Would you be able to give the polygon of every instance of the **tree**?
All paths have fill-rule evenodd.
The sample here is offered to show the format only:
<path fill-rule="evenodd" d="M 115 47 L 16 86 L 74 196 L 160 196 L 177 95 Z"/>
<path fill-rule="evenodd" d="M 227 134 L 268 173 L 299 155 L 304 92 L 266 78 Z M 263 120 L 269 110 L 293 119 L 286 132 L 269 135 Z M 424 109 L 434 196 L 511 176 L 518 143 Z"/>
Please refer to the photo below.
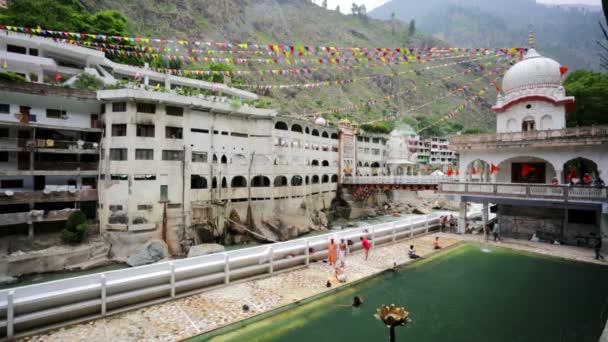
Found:
<path fill-rule="evenodd" d="M 364 17 L 366 17 L 366 7 L 363 3 L 359 8 L 359 16 Z"/>
<path fill-rule="evenodd" d="M 326 8 L 328 7 L 327 0 L 323 0 L 322 2 L 322 6 L 324 9 L 328 9 Z"/>
<path fill-rule="evenodd" d="M 414 36 L 416 32 L 416 24 L 414 19 L 413 18 L 410 22 L 408 30 L 408 37 L 410 38 Z"/>
<path fill-rule="evenodd" d="M 608 118 L 605 114 L 608 110 L 608 97 L 604 96 L 608 93 L 608 74 L 606 73 L 583 70 L 579 70 L 568 75 L 564 82 L 564 86 L 568 95 L 576 97 L 576 110 L 568 116 L 567 127 L 598 125 L 601 124 L 608 124 Z"/>
<path fill-rule="evenodd" d="M 64 242 L 69 243 L 78 243 L 83 241 L 86 236 L 86 233 L 88 229 L 88 226 L 86 222 L 87 219 L 85 214 L 82 211 L 78 210 L 71 213 L 66 223 L 65 229 L 61 231 L 61 238 Z"/>
<path fill-rule="evenodd" d="M 359 14 L 359 6 L 355 3 L 353 2 L 351 9 L 352 15 L 355 16 Z"/>
<path fill-rule="evenodd" d="M 340 5 L 337 5 L 336 10 L 336 12 L 341 13 L 341 10 Z"/>
<path fill-rule="evenodd" d="M 393 37 L 395 34 L 395 23 L 396 13 L 393 11 L 390 16 L 391 18 L 391 31 Z"/>

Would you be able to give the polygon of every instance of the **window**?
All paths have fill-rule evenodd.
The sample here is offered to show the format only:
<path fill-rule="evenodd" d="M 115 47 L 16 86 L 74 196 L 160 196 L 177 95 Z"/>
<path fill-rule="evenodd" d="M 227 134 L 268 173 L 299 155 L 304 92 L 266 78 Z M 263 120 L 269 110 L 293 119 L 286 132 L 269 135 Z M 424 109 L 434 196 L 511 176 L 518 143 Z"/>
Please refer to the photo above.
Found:
<path fill-rule="evenodd" d="M 137 124 L 136 129 L 136 135 L 139 137 L 154 137 L 155 135 L 155 129 L 154 125 Z"/>
<path fill-rule="evenodd" d="M 146 210 L 152 210 L 152 205 L 148 204 L 144 204 L 140 205 L 137 205 L 137 210 L 141 211 Z"/>
<path fill-rule="evenodd" d="M 125 124 L 112 124 L 112 136 L 126 136 L 127 134 L 127 125 Z"/>
<path fill-rule="evenodd" d="M 136 149 L 135 152 L 135 159 L 138 160 L 152 160 L 154 159 L 153 154 L 154 149 Z"/>
<path fill-rule="evenodd" d="M 193 128 L 192 127 L 191 132 L 197 133 L 201 133 L 208 134 L 209 132 L 209 130 L 205 129 L 197 129 Z"/>
<path fill-rule="evenodd" d="M 222 131 L 221 134 L 221 135 L 228 136 L 229 134 L 230 133 L 226 131 Z"/>
<path fill-rule="evenodd" d="M 160 185 L 160 201 L 164 201 L 164 202 L 168 201 L 168 185 Z"/>
<path fill-rule="evenodd" d="M 201 163 L 206 163 L 207 161 L 207 153 L 205 152 L 192 152 L 192 162 Z"/>
<path fill-rule="evenodd" d="M 207 189 L 208 186 L 206 178 L 198 175 L 191 175 L 191 189 Z"/>
<path fill-rule="evenodd" d="M 155 114 L 156 110 L 156 105 L 151 103 L 136 103 L 136 110 L 138 113 L 142 113 Z"/>
<path fill-rule="evenodd" d="M 0 188 L 23 188 L 23 180 L 21 179 L 14 179 L 12 180 L 4 180 L 0 181 Z"/>
<path fill-rule="evenodd" d="M 139 175 L 134 175 L 134 177 L 133 177 L 135 181 L 155 180 L 156 180 L 156 175 L 152 174 L 137 174 Z"/>
<path fill-rule="evenodd" d="M 0 104 L 0 113 L 5 114 L 10 114 L 10 105 L 8 104 Z"/>
<path fill-rule="evenodd" d="M 112 103 L 112 112 L 126 112 L 127 105 L 126 102 L 115 102 L 117 103 Z"/>
<path fill-rule="evenodd" d="M 162 153 L 162 160 L 169 161 L 179 161 L 183 160 L 183 151 L 177 150 L 163 150 Z"/>
<path fill-rule="evenodd" d="M 170 106 L 166 106 L 166 115 L 175 116 L 183 116 L 184 109 L 181 107 Z"/>
<path fill-rule="evenodd" d="M 595 225 L 597 224 L 596 215 L 594 211 L 588 210 L 582 210 L 568 209 L 568 223 L 584 224 Z"/>
<path fill-rule="evenodd" d="M 111 174 L 110 179 L 113 180 L 128 180 L 128 175 L 126 174 Z"/>
<path fill-rule="evenodd" d="M 37 56 L 39 55 L 38 50 L 39 49 L 30 48 L 29 53 L 29 54 L 33 56 Z"/>
<path fill-rule="evenodd" d="M 8 162 L 9 160 L 9 152 L 7 151 L 0 151 L 0 162 Z"/>
<path fill-rule="evenodd" d="M 180 209 L 182 205 L 180 204 L 182 203 L 169 203 L 167 206 L 168 209 Z"/>
<path fill-rule="evenodd" d="M 111 205 L 110 204 L 109 209 L 112 212 L 121 211 L 123 210 L 123 206 L 121 205 Z"/>
<path fill-rule="evenodd" d="M 26 54 L 27 50 L 25 47 L 15 45 L 7 44 L 7 51 L 9 52 L 21 54 Z"/>
<path fill-rule="evenodd" d="M 51 118 L 60 119 L 66 116 L 66 111 L 62 110 L 52 109 L 47 109 L 46 112 L 46 116 L 47 118 Z"/>
<path fill-rule="evenodd" d="M 111 148 L 110 151 L 110 160 L 117 161 L 126 161 L 127 159 L 127 153 L 128 149 L 124 148 Z"/>
<path fill-rule="evenodd" d="M 0 128 L 0 137 L 3 137 L 8 138 L 9 136 L 9 128 Z"/>
<path fill-rule="evenodd" d="M 182 135 L 183 129 L 179 127 L 174 127 L 166 126 L 165 129 L 165 137 L 169 139 L 182 139 L 183 133 Z"/>
<path fill-rule="evenodd" d="M 248 137 L 248 134 L 244 133 L 233 132 L 232 131 L 231 136 L 238 137 L 246 137 L 244 138 Z"/>

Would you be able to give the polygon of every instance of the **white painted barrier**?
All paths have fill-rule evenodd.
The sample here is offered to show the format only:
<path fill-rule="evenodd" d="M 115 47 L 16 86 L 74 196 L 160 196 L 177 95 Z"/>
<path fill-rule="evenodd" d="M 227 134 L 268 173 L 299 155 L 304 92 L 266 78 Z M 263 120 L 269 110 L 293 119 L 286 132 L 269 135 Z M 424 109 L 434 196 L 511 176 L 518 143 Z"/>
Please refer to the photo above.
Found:
<path fill-rule="evenodd" d="M 428 232 L 430 228 L 439 226 L 439 214 L 433 214 L 305 238 L 197 257 L 171 261 L 26 286 L 0 291 L 0 337 L 9 338 L 25 334 L 34 330 L 107 315 L 155 301 L 166 300 L 198 291 L 211 286 L 226 284 L 240 279 L 267 274 L 295 267 L 308 265 L 312 261 L 318 261 L 327 258 L 327 247 L 330 238 L 353 240 L 352 250 L 362 249 L 359 237 L 364 236 L 371 237 L 374 246 Z"/>

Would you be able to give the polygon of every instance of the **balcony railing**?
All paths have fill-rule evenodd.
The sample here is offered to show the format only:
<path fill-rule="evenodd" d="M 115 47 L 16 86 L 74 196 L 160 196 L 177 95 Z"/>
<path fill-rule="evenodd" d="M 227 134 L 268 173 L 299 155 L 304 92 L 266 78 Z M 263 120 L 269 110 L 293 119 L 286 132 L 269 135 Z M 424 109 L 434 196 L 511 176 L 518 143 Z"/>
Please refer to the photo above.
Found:
<path fill-rule="evenodd" d="M 74 171 L 78 170 L 89 171 L 93 171 L 98 169 L 98 162 L 62 162 L 38 161 L 34 161 L 34 170 L 38 170 L 51 171 L 55 170 L 62 171 Z"/>
<path fill-rule="evenodd" d="M 0 226 L 14 225 L 19 224 L 25 224 L 31 222 L 40 222 L 63 221 L 67 220 L 69 216 L 72 212 L 76 211 L 78 209 L 65 209 L 63 210 L 55 210 L 46 212 L 41 210 L 35 210 L 28 212 L 11 213 L 5 214 L 0 214 Z"/>
<path fill-rule="evenodd" d="M 99 145 L 95 142 L 81 142 L 80 144 L 76 141 L 41 139 L 37 139 L 33 140 L 29 139 L 7 138 L 0 138 L 0 148 L 17 148 L 35 150 L 40 149 L 59 150 L 80 151 L 87 150 L 98 151 Z"/>
<path fill-rule="evenodd" d="M 531 184 L 499 183 L 441 183 L 438 190 L 443 193 L 466 195 L 476 195 L 502 197 L 513 197 L 535 199 L 551 199 L 567 201 L 582 202 L 590 201 L 595 202 L 601 202 L 608 201 L 608 191 L 606 187 L 584 187 L 561 185 Z"/>
<path fill-rule="evenodd" d="M 542 130 L 526 132 L 513 132 L 493 134 L 486 134 L 466 135 L 454 136 L 450 138 L 451 145 L 474 144 L 485 144 L 500 143 L 534 141 L 552 139 L 574 139 L 600 137 L 608 138 L 608 126 L 590 126 L 586 127 L 569 128 L 557 130 Z"/>
<path fill-rule="evenodd" d="M 98 195 L 97 190 L 91 189 L 89 190 L 55 191 L 47 191 L 46 193 L 43 191 L 25 191 L 21 192 L 15 191 L 4 191 L 0 192 L 0 204 L 4 205 L 9 204 L 41 203 L 48 202 L 68 202 L 91 201 L 98 201 Z"/>
<path fill-rule="evenodd" d="M 449 182 L 452 178 L 445 176 L 355 176 L 351 177 L 344 177 L 343 184 L 368 185 L 395 185 L 418 184 L 437 184 L 441 182 Z"/>

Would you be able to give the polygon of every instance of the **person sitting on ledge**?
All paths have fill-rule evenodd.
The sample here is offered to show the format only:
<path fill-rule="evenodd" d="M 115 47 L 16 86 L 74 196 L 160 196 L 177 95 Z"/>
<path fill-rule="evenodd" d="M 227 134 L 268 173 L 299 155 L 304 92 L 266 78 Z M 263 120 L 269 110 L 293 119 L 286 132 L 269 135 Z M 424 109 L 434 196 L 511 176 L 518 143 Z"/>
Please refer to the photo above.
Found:
<path fill-rule="evenodd" d="M 408 252 L 408 255 L 410 259 L 417 259 L 421 257 L 417 255 L 415 249 L 414 250 L 414 245 L 410 245 L 410 248 Z"/>
<path fill-rule="evenodd" d="M 335 274 L 336 278 L 339 282 L 344 283 L 346 282 L 346 276 L 345 272 L 342 268 L 338 267 L 336 268 L 335 269 Z"/>
<path fill-rule="evenodd" d="M 558 179 L 555 177 L 551 180 L 551 185 L 558 185 L 559 183 Z"/>
<path fill-rule="evenodd" d="M 593 181 L 593 179 L 587 172 L 582 179 L 582 181 L 583 185 L 589 186 L 587 185 L 592 185 Z"/>
<path fill-rule="evenodd" d="M 442 248 L 439 243 L 439 237 L 435 237 L 434 244 L 434 249 L 437 250 Z"/>

